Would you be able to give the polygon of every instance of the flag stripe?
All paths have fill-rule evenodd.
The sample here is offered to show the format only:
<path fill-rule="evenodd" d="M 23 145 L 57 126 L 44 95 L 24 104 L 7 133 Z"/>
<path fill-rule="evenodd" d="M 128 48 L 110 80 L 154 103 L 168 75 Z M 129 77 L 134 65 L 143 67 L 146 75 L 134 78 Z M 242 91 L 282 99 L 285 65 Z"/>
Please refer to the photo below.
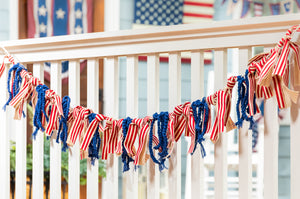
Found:
<path fill-rule="evenodd" d="M 198 2 L 184 1 L 184 5 L 189 5 L 203 7 L 209 7 L 213 8 L 213 3 L 208 3 Z"/>

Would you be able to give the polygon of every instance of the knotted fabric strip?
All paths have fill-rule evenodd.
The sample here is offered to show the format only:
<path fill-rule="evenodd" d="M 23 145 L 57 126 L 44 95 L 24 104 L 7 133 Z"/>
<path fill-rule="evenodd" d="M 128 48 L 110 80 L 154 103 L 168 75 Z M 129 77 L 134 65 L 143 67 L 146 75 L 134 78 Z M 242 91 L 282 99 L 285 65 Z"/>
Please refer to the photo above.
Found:
<path fill-rule="evenodd" d="M 106 124 L 104 130 L 102 155 L 102 159 L 105 160 L 107 159 L 109 153 L 115 153 L 116 148 L 118 143 L 118 140 L 121 128 L 122 128 L 122 123 L 123 119 L 118 120 L 114 120 L 111 118 L 107 117 L 106 120 Z"/>
<path fill-rule="evenodd" d="M 15 62 L 12 56 L 8 55 L 6 55 L 3 57 L 3 61 L 0 67 L 0 79 L 1 77 L 2 76 L 5 69 L 5 59 L 8 59 L 9 62 L 13 64 L 15 64 Z"/>
<path fill-rule="evenodd" d="M 215 104 L 217 108 L 215 121 L 213 126 L 211 136 L 210 138 L 213 143 L 214 143 L 218 140 L 219 134 L 220 132 L 221 134 L 224 130 L 224 128 L 227 123 L 229 117 L 231 101 L 231 97 L 229 92 L 222 90 L 218 90 L 213 96 L 213 98 L 215 99 L 211 100 L 212 97 L 208 96 L 208 101 L 214 102 L 213 103 L 214 106 Z"/>
<path fill-rule="evenodd" d="M 63 116 L 62 103 L 61 97 L 56 94 L 53 90 L 50 89 L 46 91 L 46 100 L 48 100 L 48 107 L 51 106 L 51 111 L 48 124 L 47 123 L 46 134 L 48 136 L 50 136 L 53 130 L 58 130 L 58 126 L 60 117 Z"/>
<path fill-rule="evenodd" d="M 22 115 L 23 107 L 25 103 L 29 98 L 31 95 L 31 103 L 34 104 L 35 104 L 37 93 L 36 95 L 35 87 L 42 84 L 41 81 L 36 78 L 33 77 L 31 73 L 29 73 L 25 70 L 22 70 L 20 74 L 22 78 L 22 83 L 19 91 L 12 99 L 9 103 L 9 105 L 15 108 L 15 112 L 14 119 L 20 120 Z"/>
<path fill-rule="evenodd" d="M 148 116 L 143 119 L 143 121 L 142 126 L 140 131 L 139 140 L 139 144 L 137 152 L 135 156 L 134 163 L 136 165 L 144 165 L 150 157 L 150 155 L 148 154 L 146 154 L 147 148 L 149 141 L 149 135 L 150 127 L 152 120 L 149 116 Z M 157 141 L 157 143 L 156 146 L 158 143 Z"/>
<path fill-rule="evenodd" d="M 99 131 L 103 133 L 104 131 L 104 129 L 101 123 L 104 119 L 105 121 L 105 116 L 101 114 L 97 114 L 95 117 L 95 118 L 89 125 L 87 129 L 87 131 L 84 137 L 80 147 L 81 150 L 86 151 L 90 143 L 97 128 L 99 128 Z"/>
<path fill-rule="evenodd" d="M 130 124 L 128 130 L 127 135 L 125 139 L 124 144 L 125 149 L 130 157 L 134 157 L 136 154 L 136 150 L 134 146 L 135 141 L 138 134 L 140 128 L 143 126 L 144 120 L 143 118 L 134 118 Z"/>
<path fill-rule="evenodd" d="M 67 143 L 69 146 L 73 146 L 75 144 L 76 140 L 78 137 L 79 135 L 79 139 L 81 138 L 84 127 L 88 124 L 87 117 L 92 111 L 89 109 L 79 106 L 78 106 L 73 109 L 73 111 L 74 121 L 70 130 L 70 132 L 68 138 Z"/>
<path fill-rule="evenodd" d="M 193 112 L 191 108 L 191 103 L 189 102 L 185 102 L 187 103 L 176 106 L 174 110 L 170 115 L 170 119 L 168 124 L 169 140 L 168 146 L 169 150 L 169 155 L 173 152 L 174 142 L 175 140 L 177 143 L 185 129 L 185 136 L 191 137 L 191 144 L 190 148 L 193 148 L 194 144 L 195 136 L 195 122 L 193 116 Z"/>

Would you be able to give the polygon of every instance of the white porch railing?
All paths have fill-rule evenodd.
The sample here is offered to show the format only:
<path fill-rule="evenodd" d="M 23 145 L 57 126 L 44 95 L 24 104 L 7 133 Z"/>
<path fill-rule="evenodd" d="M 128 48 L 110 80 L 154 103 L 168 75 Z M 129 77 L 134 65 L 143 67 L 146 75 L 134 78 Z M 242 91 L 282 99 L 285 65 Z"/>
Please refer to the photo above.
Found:
<path fill-rule="evenodd" d="M 227 77 L 227 50 L 231 48 L 238 48 L 240 73 L 246 69 L 248 59 L 252 57 L 252 46 L 262 46 L 267 50 L 274 46 L 290 27 L 300 23 L 300 14 L 283 16 L 266 17 L 229 21 L 216 22 L 205 24 L 196 24 L 138 30 L 131 30 L 45 38 L 11 41 L 1 43 L 17 60 L 24 64 L 33 63 L 33 73 L 43 81 L 43 62 L 48 61 L 52 63 L 51 74 L 51 88 L 61 94 L 61 61 L 69 59 L 69 94 L 73 105 L 79 105 L 79 59 L 88 59 L 87 87 L 87 107 L 98 111 L 98 59 L 105 59 L 104 78 L 104 106 L 106 115 L 118 118 L 119 108 L 119 75 L 118 58 L 125 55 L 127 59 L 127 88 L 126 95 L 127 101 L 126 108 L 128 116 L 135 117 L 138 113 L 138 55 L 148 55 L 147 66 L 147 109 L 149 114 L 159 111 L 159 53 L 169 53 L 169 111 L 173 110 L 175 106 L 181 103 L 181 52 L 191 52 L 191 100 L 202 98 L 204 94 L 204 62 L 203 51 L 208 50 L 214 50 L 214 90 L 224 88 Z M 265 102 L 265 122 L 263 171 L 264 187 L 264 198 L 278 199 L 278 136 L 277 103 L 273 98 Z M 252 198 L 252 168 L 251 133 L 246 127 L 239 130 L 239 177 L 238 181 L 239 198 L 247 199 Z M 300 135 L 297 131 L 300 127 L 299 107 L 300 103 L 291 105 L 291 199 L 299 198 L 300 170 L 299 146 Z M 214 167 L 214 196 L 218 199 L 227 198 L 227 171 L 228 167 L 227 156 L 227 134 L 223 133 L 215 146 Z M 7 113 L 0 111 L 0 132 L 0 188 L 1 198 L 9 198 L 9 133 L 7 123 L 13 117 L 7 117 Z M 17 152 L 16 165 L 16 198 L 26 198 L 26 131 L 24 118 L 18 124 L 16 147 Z M 33 144 L 33 199 L 43 198 L 43 133 L 39 133 Z M 181 198 L 181 145 L 179 140 L 172 154 L 168 171 L 168 198 Z M 204 165 L 198 151 L 191 158 L 191 180 L 189 189 L 185 190 L 193 198 L 204 198 Z M 61 146 L 51 143 L 50 198 L 60 198 L 61 187 L 60 160 Z M 69 198 L 79 199 L 79 146 L 77 141 L 69 153 Z M 118 198 L 118 157 L 111 155 L 107 162 L 107 177 L 104 181 L 103 194 L 104 198 Z M 150 160 L 147 166 L 147 198 L 159 198 L 159 170 Z M 123 175 L 126 179 L 124 198 L 138 198 L 138 173 L 129 172 Z M 87 176 L 87 198 L 98 198 L 98 170 L 89 166 Z M 4 104 L 6 99 L 2 97 L 6 91 L 6 74 L 0 79 L 0 104 Z"/>

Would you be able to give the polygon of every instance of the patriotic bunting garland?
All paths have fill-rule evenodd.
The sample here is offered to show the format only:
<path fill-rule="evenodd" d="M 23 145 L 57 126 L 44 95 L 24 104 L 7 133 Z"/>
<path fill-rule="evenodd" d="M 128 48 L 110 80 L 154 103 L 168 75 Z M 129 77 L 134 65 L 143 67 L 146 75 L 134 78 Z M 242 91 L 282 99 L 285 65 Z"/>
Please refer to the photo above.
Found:
<path fill-rule="evenodd" d="M 261 111 L 256 103 L 257 98 L 269 99 L 275 95 L 280 109 L 289 107 L 292 102 L 296 103 L 299 93 L 288 88 L 289 84 L 289 57 L 293 56 L 295 66 L 300 68 L 299 46 L 291 41 L 293 33 L 300 32 L 300 26 L 293 26 L 270 52 L 257 55 L 249 60 L 248 68 L 243 76 L 233 76 L 228 79 L 226 87 L 205 98 L 176 106 L 172 113 L 163 112 L 140 118 L 114 119 L 110 117 L 95 113 L 91 110 L 81 106 L 70 107 L 70 99 L 67 95 L 63 99 L 36 78 L 23 66 L 19 63 L 16 64 L 11 56 L 7 55 L 3 59 L 8 59 L 13 65 L 9 70 L 7 86 L 9 94 L 9 98 L 4 108 L 9 105 L 15 108 L 15 114 L 14 119 L 21 119 L 24 104 L 29 100 L 35 111 L 33 122 L 35 129 L 32 136 L 35 137 L 39 130 L 43 131 L 47 136 L 51 136 L 54 130 L 58 130 L 57 142 L 61 141 L 63 145 L 63 151 L 72 146 L 79 139 L 82 158 L 90 157 L 94 161 L 99 158 L 100 149 L 102 146 L 102 159 L 106 161 L 108 154 L 115 153 L 121 155 L 124 166 L 123 171 L 128 171 L 130 161 L 135 165 L 144 165 L 149 158 L 159 165 L 160 170 L 166 169 L 166 161 L 171 155 L 175 143 L 181 138 L 182 134 L 192 139 L 187 153 L 193 154 L 199 143 L 202 157 L 206 155 L 203 143 L 205 134 L 211 133 L 210 138 L 213 143 L 217 142 L 219 136 L 225 129 L 229 131 L 237 127 L 242 127 L 244 121 L 250 122 L 250 129 L 256 130 L 253 116 Z M 232 89 L 237 84 L 238 98 L 236 106 L 237 120 L 235 124 L 230 117 Z M 212 106 L 216 107 L 215 119 L 213 125 L 211 115 Z M 4 71 L 5 67 L 4 60 L 0 68 L 0 78 Z M 138 149 L 134 145 L 138 138 Z M 154 150 L 158 151 L 157 158 Z"/>

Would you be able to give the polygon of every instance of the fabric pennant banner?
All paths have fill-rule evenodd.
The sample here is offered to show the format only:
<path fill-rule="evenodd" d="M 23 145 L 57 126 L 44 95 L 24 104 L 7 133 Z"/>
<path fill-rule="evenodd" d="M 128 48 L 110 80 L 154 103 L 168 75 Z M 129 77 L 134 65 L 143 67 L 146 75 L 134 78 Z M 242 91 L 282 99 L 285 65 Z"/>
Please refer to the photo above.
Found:
<path fill-rule="evenodd" d="M 241 18 L 242 18 L 246 17 L 250 10 L 250 3 L 252 3 L 248 0 L 243 0 L 242 10 L 241 14 Z"/>
<path fill-rule="evenodd" d="M 293 13 L 293 0 L 285 0 L 281 2 L 281 6 L 284 14 L 289 14 Z"/>
<path fill-rule="evenodd" d="M 280 8 L 281 6 L 280 5 L 282 4 L 278 3 L 270 3 L 270 5 L 269 3 L 272 15 L 280 15 Z"/>
<path fill-rule="evenodd" d="M 257 118 L 264 111 L 259 109 L 258 101 L 266 100 L 272 97 L 276 97 L 278 108 L 283 109 L 290 107 L 292 103 L 296 103 L 300 93 L 289 88 L 290 81 L 289 76 L 291 64 L 294 64 L 295 72 L 299 73 L 300 60 L 299 55 L 300 49 L 297 43 L 292 41 L 292 37 L 295 32 L 300 32 L 300 25 L 291 27 L 274 48 L 270 52 L 258 54 L 248 61 L 248 68 L 243 75 L 229 77 L 225 88 L 219 90 L 207 97 L 175 106 L 173 112 L 162 112 L 140 118 L 129 118 L 113 119 L 112 117 L 94 113 L 91 109 L 82 106 L 70 107 L 70 98 L 66 96 L 62 98 L 36 78 L 20 63 L 15 63 L 12 57 L 8 55 L 4 58 L 9 60 L 13 64 L 8 73 L 7 85 L 9 97 L 3 108 L 9 105 L 15 108 L 15 119 L 20 119 L 23 113 L 23 107 L 28 101 L 33 106 L 34 112 L 33 124 L 35 128 L 33 135 L 34 139 L 38 133 L 44 133 L 50 138 L 55 130 L 59 131 L 56 140 L 63 143 L 62 151 L 64 151 L 79 141 L 81 158 L 90 158 L 92 163 L 99 158 L 102 150 L 101 158 L 105 161 L 110 153 L 121 156 L 124 172 L 130 170 L 130 164 L 139 165 L 144 165 L 148 159 L 159 165 L 160 172 L 166 168 L 168 159 L 172 154 L 175 142 L 184 136 L 192 140 L 187 152 L 193 155 L 198 145 L 203 159 L 206 155 L 204 147 L 205 135 L 209 134 L 211 141 L 216 144 L 221 133 L 228 132 L 233 129 L 242 127 L 244 122 L 250 122 L 249 129 L 253 131 L 253 150 L 257 142 L 258 133 Z M 237 96 L 236 111 L 237 121 L 233 122 L 230 116 L 233 90 L 237 86 Z M 0 69 L 1 74 L 5 66 L 4 61 Z M 214 106 L 216 112 L 213 119 L 212 112 Z M 134 145 L 138 140 L 138 148 Z M 101 125 L 105 121 L 105 128 Z"/>
<path fill-rule="evenodd" d="M 264 3 L 262 2 L 254 2 L 254 15 L 255 17 L 259 17 L 263 15 L 263 13 Z"/>

